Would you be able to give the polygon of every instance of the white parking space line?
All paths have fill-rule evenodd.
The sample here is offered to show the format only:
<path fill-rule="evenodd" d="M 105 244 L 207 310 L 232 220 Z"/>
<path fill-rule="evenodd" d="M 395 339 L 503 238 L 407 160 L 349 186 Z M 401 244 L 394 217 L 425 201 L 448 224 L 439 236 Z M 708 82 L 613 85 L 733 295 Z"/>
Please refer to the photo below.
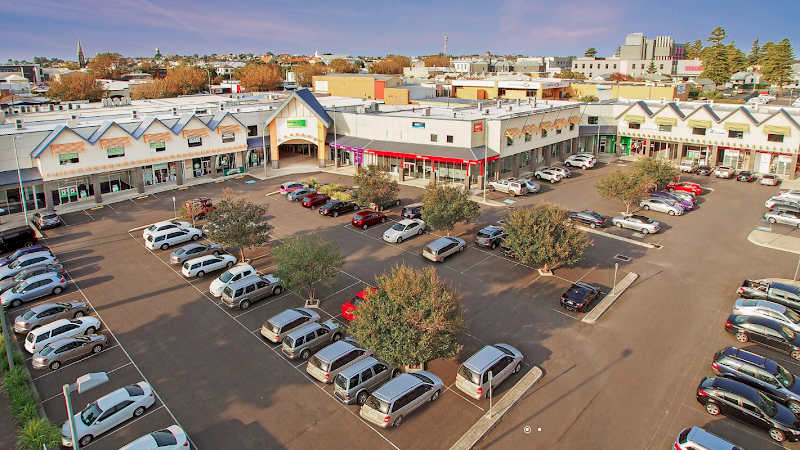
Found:
<path fill-rule="evenodd" d="M 266 302 L 260 301 L 258 306 L 249 308 L 245 311 L 235 316 L 231 316 L 235 319 L 264 306 L 268 305 L 287 296 L 292 293 L 287 290 L 285 294 L 277 296 L 269 301 Z"/>
<path fill-rule="evenodd" d="M 346 290 L 351 288 L 356 285 L 360 283 L 360 281 L 357 281 L 346 287 L 329 295 L 322 299 L 323 300 L 325 300 Z"/>
<path fill-rule="evenodd" d="M 733 428 L 737 431 L 743 431 L 749 434 L 773 445 L 777 448 L 783 449 L 785 447 L 769 438 L 768 439 L 766 434 L 759 434 L 749 427 L 746 426 L 742 427 L 739 423 L 728 417 L 721 414 L 716 418 L 723 419 L 717 421 Z M 682 402 L 681 407 L 685 407 L 703 416 L 707 419 L 712 416 L 703 410 L 695 408 L 695 406 L 702 407 L 699 402 L 694 405 L 690 405 Z"/>
<path fill-rule="evenodd" d="M 493 257 L 493 255 L 490 255 L 485 258 L 469 267 L 463 271 L 462 272 L 462 273 L 467 271 L 487 260 Z"/>
<path fill-rule="evenodd" d="M 84 213 L 89 217 L 90 217 L 91 220 L 94 221 L 94 218 L 85 210 L 83 210 Z"/>
<path fill-rule="evenodd" d="M 577 280 L 577 282 L 579 282 L 595 269 L 600 265 L 596 265 L 593 267 Z"/>
<path fill-rule="evenodd" d="M 108 204 L 105 206 L 107 206 L 113 211 L 117 214 L 119 214 L 119 212 L 114 209 L 111 205 L 112 204 Z"/>
<path fill-rule="evenodd" d="M 455 382 L 454 382 L 449 385 L 450 386 L 445 386 L 445 389 L 454 393 L 460 397 L 465 400 L 470 404 L 474 406 L 482 411 L 485 411 L 485 409 L 479 406 L 469 399 L 460 393 L 457 389 L 453 389 L 452 386 L 454 386 Z"/>
<path fill-rule="evenodd" d="M 95 353 L 85 357 L 79 359 L 72 362 L 68 364 L 62 365 L 62 368 L 72 366 L 84 361 L 101 354 L 110 350 L 114 348 L 118 347 L 118 345 L 113 345 L 104 349 L 99 353 Z M 45 374 L 32 379 L 35 381 L 50 375 L 54 373 L 58 372 L 58 370 L 55 371 L 51 370 Z"/>
<path fill-rule="evenodd" d="M 147 416 L 165 407 L 162 401 L 162 405 L 159 406 L 153 409 L 149 410 L 137 418 L 131 420 L 120 426 L 113 431 L 109 433 L 105 433 L 98 438 L 92 440 L 89 444 L 80 446 L 81 448 L 85 448 L 90 446 L 100 441 L 109 436 L 110 436 Z M 193 447 L 195 445 L 192 443 Z M 188 434 L 187 437 L 188 440 Z"/>
<path fill-rule="evenodd" d="M 106 374 L 109 374 L 126 367 L 132 365 L 132 362 L 129 362 L 111 370 L 105 371 Z M 42 401 L 42 403 L 44 403 L 50 400 L 52 400 L 63 396 L 63 395 L 62 391 L 60 393 Z"/>

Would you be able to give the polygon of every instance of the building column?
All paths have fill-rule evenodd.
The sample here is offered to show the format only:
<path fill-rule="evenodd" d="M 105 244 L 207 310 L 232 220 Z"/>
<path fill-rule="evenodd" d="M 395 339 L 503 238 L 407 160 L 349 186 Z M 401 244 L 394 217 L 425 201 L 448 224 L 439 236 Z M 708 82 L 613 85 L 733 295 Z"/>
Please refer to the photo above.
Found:
<path fill-rule="evenodd" d="M 93 186 L 94 193 L 95 203 L 102 203 L 102 196 L 100 187 L 99 176 L 97 173 L 93 173 L 91 177 L 91 181 Z"/>
<path fill-rule="evenodd" d="M 242 168 L 242 172 L 244 172 L 245 166 L 245 153 L 241 151 L 237 151 L 236 153 L 235 151 L 235 159 L 236 167 L 241 168 Z"/>
<path fill-rule="evenodd" d="M 473 165 L 469 164 L 467 164 L 467 168 L 464 180 L 464 189 L 467 191 L 471 190 L 470 189 L 470 176 L 473 169 Z"/>
<path fill-rule="evenodd" d="M 180 186 L 181 185 L 183 185 L 184 181 L 184 174 L 185 166 L 184 161 L 176 161 L 175 163 L 176 177 L 176 184 Z"/>
<path fill-rule="evenodd" d="M 748 161 L 747 168 L 748 171 L 753 172 L 754 168 L 754 162 L 756 154 L 755 155 L 755 150 L 752 150 L 747 153 L 748 157 Z"/>
<path fill-rule="evenodd" d="M 514 166 L 513 167 L 512 174 L 514 178 L 518 178 L 520 173 L 519 166 L 519 153 L 513 155 L 513 162 Z"/>
<path fill-rule="evenodd" d="M 57 190 L 57 184 L 49 181 L 44 181 L 43 186 L 45 197 L 45 203 L 47 211 L 53 211 L 54 209 L 52 191 Z"/>
<path fill-rule="evenodd" d="M 143 169 L 140 165 L 140 167 L 136 167 L 136 174 L 135 183 L 137 188 L 137 192 L 141 194 L 145 192 L 144 177 L 143 173 Z"/>
<path fill-rule="evenodd" d="M 274 119 L 269 125 L 270 137 L 270 147 L 272 167 L 274 169 L 279 169 L 279 160 L 278 137 Z"/>
<path fill-rule="evenodd" d="M 401 156 L 401 164 L 399 170 L 398 176 L 399 182 L 404 182 L 405 180 L 405 158 Z"/>
<path fill-rule="evenodd" d="M 576 137 L 571 140 L 572 143 L 571 148 L 571 155 L 574 155 L 578 153 L 577 151 L 578 145 L 578 138 Z"/>
<path fill-rule="evenodd" d="M 791 159 L 792 157 L 789 174 L 787 176 L 789 180 L 794 180 L 797 166 L 798 159 L 798 155 L 796 154 L 792 154 Z"/>
<path fill-rule="evenodd" d="M 547 145 L 544 147 L 545 155 L 545 165 L 549 167 L 551 163 L 552 145 L 553 144 Z"/>
<path fill-rule="evenodd" d="M 711 157 L 709 163 L 713 168 L 717 165 L 718 147 L 717 145 L 712 145 L 711 148 Z"/>

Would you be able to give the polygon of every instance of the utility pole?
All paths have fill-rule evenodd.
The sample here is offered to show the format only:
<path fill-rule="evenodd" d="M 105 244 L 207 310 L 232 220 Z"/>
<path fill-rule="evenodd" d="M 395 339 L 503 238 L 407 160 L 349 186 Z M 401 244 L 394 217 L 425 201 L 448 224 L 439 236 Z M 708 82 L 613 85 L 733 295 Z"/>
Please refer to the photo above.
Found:
<path fill-rule="evenodd" d="M 446 33 L 445 35 L 444 40 L 444 56 L 446 57 L 448 53 L 447 52 L 448 37 Z"/>

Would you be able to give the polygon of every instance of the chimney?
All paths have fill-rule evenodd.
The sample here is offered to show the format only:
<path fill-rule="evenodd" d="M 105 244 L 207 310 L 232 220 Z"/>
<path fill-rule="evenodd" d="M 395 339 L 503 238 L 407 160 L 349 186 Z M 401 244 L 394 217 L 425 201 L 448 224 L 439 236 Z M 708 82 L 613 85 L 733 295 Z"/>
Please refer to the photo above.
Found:
<path fill-rule="evenodd" d="M 173 116 L 177 116 L 178 114 L 178 108 L 176 107 L 172 107 L 172 114 Z"/>
<path fill-rule="evenodd" d="M 133 110 L 132 109 L 131 114 L 132 119 L 138 119 L 138 112 L 137 110 Z"/>
<path fill-rule="evenodd" d="M 15 128 L 16 130 L 20 130 L 24 128 L 24 123 L 22 118 L 16 118 L 15 121 Z"/>

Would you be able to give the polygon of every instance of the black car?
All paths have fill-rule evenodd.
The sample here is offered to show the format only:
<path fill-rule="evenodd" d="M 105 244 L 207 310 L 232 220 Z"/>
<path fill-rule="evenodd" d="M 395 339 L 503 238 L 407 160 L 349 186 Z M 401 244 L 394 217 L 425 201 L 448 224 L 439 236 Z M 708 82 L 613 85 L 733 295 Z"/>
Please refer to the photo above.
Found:
<path fill-rule="evenodd" d="M 737 176 L 737 181 L 750 182 L 754 181 L 755 180 L 755 176 L 752 172 L 748 171 L 741 171 Z"/>
<path fill-rule="evenodd" d="M 335 217 L 338 217 L 339 214 L 351 211 L 355 212 L 359 210 L 358 204 L 350 201 L 332 200 L 319 208 L 319 213 L 322 215 L 327 215 Z"/>
<path fill-rule="evenodd" d="M 513 259 L 515 258 L 515 254 L 513 250 L 508 247 L 504 244 L 500 244 L 500 254 L 504 256 Z"/>
<path fill-rule="evenodd" d="M 36 243 L 38 240 L 33 229 L 28 226 L 24 226 L 4 231 L 0 235 L 0 252 L 7 252 L 16 250 L 22 247 L 29 247 Z"/>
<path fill-rule="evenodd" d="M 744 383 L 765 393 L 773 399 L 785 405 L 796 415 L 800 414 L 800 379 L 792 374 L 776 362 L 750 352 L 734 347 L 728 347 L 716 353 L 711 364 L 713 372 L 718 375 Z"/>
<path fill-rule="evenodd" d="M 577 221 L 583 224 L 590 226 L 591 228 L 602 227 L 606 226 L 607 222 L 606 218 L 605 218 L 593 211 L 586 210 L 579 212 L 570 212 L 569 219 L 573 221 Z"/>
<path fill-rule="evenodd" d="M 475 241 L 476 245 L 483 247 L 488 247 L 494 250 L 498 246 L 501 244 L 503 239 L 506 235 L 504 232 L 502 227 L 494 226 L 488 226 L 479 231 L 476 235 Z"/>
<path fill-rule="evenodd" d="M 706 176 L 710 176 L 714 171 L 713 167 L 706 165 L 702 165 L 697 168 L 696 174 Z"/>
<path fill-rule="evenodd" d="M 759 345 L 774 349 L 778 351 L 790 354 L 794 358 L 800 360 L 800 339 L 793 330 L 775 320 L 769 318 L 758 316 L 736 315 L 732 313 L 727 320 L 725 325 L 726 331 L 734 335 L 739 342 L 744 343 L 751 341 Z"/>
<path fill-rule="evenodd" d="M 401 216 L 409 219 L 422 218 L 422 213 L 423 207 L 421 203 L 414 203 L 403 208 L 402 213 L 401 211 Z"/>
<path fill-rule="evenodd" d="M 714 377 L 704 377 L 697 388 L 696 398 L 699 403 L 703 405 L 708 413 L 715 416 L 721 414 L 733 419 L 768 432 L 773 440 L 780 442 L 787 441 L 795 442 L 800 440 L 800 422 L 794 414 L 786 407 L 774 401 L 764 393 L 742 383 L 730 379 Z"/>
<path fill-rule="evenodd" d="M 379 204 L 373 203 L 369 204 L 368 207 L 370 209 L 381 211 L 392 206 L 399 206 L 401 203 L 400 199 L 392 199 Z"/>
<path fill-rule="evenodd" d="M 586 312 L 589 308 L 589 306 L 599 298 L 599 289 L 583 282 L 578 282 L 571 285 L 571 286 L 561 297 L 560 304 L 569 310 L 574 311 Z"/>

